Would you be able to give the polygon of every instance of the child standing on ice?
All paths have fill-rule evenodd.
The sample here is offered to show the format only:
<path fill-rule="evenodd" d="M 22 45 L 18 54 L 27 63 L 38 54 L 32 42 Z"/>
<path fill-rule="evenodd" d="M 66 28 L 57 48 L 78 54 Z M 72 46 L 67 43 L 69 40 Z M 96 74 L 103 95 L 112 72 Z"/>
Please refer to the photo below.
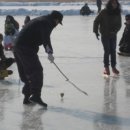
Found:
<path fill-rule="evenodd" d="M 116 48 L 117 34 L 121 27 L 121 12 L 120 5 L 118 1 L 119 0 L 109 0 L 107 4 L 106 3 L 106 8 L 101 11 L 100 12 L 96 18 L 95 18 L 93 27 L 93 31 L 95 34 L 98 40 L 99 40 L 99 30 L 101 34 L 101 39 L 104 51 L 104 68 L 105 68 L 103 73 L 107 75 L 110 75 L 110 71 L 109 66 L 111 62 L 112 71 L 115 74 L 119 74 L 119 72 L 116 67 Z M 111 58 L 111 61 L 110 60 Z"/>

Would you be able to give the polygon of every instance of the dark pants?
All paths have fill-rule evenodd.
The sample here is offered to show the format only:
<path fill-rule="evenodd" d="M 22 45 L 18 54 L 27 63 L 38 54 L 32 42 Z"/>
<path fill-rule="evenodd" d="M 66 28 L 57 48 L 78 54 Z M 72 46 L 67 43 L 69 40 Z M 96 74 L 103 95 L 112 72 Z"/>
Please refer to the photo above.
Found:
<path fill-rule="evenodd" d="M 26 52 L 25 53 L 23 48 L 23 50 L 21 49 L 15 48 L 14 50 L 14 54 L 16 61 L 18 69 L 19 74 L 21 81 L 25 83 L 25 85 L 24 85 L 22 93 L 27 96 L 28 96 L 32 95 L 41 96 L 41 91 L 43 84 L 43 69 L 39 60 L 37 53 Z"/>
<path fill-rule="evenodd" d="M 104 50 L 104 67 L 109 67 L 109 57 L 111 60 L 111 66 L 113 69 L 116 65 L 116 35 L 109 37 L 102 36 L 102 38 L 101 38 Z"/>

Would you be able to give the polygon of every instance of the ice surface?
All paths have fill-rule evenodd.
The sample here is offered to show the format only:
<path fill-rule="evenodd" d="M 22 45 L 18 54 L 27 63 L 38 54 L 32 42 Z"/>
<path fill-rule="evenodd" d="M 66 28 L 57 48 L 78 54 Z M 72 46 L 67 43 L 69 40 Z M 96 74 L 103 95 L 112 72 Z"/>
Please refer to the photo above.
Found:
<path fill-rule="evenodd" d="M 48 104 L 48 108 L 49 109 L 45 110 L 41 107 L 37 105 L 33 106 L 26 106 L 22 104 L 23 98 L 21 92 L 23 84 L 19 79 L 16 64 L 10 67 L 10 69 L 14 70 L 14 74 L 10 76 L 3 81 L 0 81 L 0 130 L 129 130 L 130 128 L 130 58 L 128 57 L 117 56 L 117 67 L 120 71 L 120 75 L 119 78 L 115 78 L 111 77 L 109 79 L 105 79 L 102 77 L 103 65 L 103 51 L 101 41 L 98 41 L 92 31 L 93 21 L 96 16 L 65 16 L 63 22 L 63 26 L 59 25 L 54 30 L 51 35 L 52 43 L 54 50 L 55 62 L 62 71 L 69 79 L 71 81 L 84 91 L 88 93 L 88 96 L 85 95 L 68 82 L 64 78 L 55 66 L 48 61 L 43 47 L 40 48 L 39 55 L 41 61 L 44 68 L 44 85 L 42 91 L 42 97 L 44 101 Z M 16 16 L 16 18 L 22 27 L 24 16 Z M 123 24 L 121 31 L 118 34 L 118 43 L 120 39 L 123 32 L 124 26 Z M 5 52 L 7 57 L 9 56 L 13 56 L 11 52 Z M 63 100 L 60 95 L 61 93 L 65 93 L 64 94 Z M 122 16 L 122 22 L 124 22 L 124 16 Z M 5 21 L 4 19 L 1 15 L 1 20 Z M 118 46 L 117 49 L 118 52 Z"/>

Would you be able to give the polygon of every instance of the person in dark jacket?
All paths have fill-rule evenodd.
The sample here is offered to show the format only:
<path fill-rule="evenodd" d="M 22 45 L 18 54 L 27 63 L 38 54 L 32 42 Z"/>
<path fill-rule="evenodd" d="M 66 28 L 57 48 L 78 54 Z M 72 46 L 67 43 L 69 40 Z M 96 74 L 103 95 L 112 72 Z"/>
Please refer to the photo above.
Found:
<path fill-rule="evenodd" d="M 125 17 L 126 21 L 125 24 L 125 28 L 121 39 L 119 45 L 119 52 L 120 50 L 119 54 L 122 55 L 126 56 L 130 56 L 130 14 L 127 14 Z"/>
<path fill-rule="evenodd" d="M 94 12 L 89 8 L 89 7 L 87 3 L 85 3 L 85 4 L 80 10 L 80 14 L 83 15 L 89 15 Z"/>
<path fill-rule="evenodd" d="M 110 75 L 109 64 L 109 56 L 111 59 L 111 64 L 112 70 L 114 74 L 119 74 L 119 72 L 116 67 L 116 48 L 117 34 L 121 27 L 121 12 L 120 5 L 118 1 L 119 0 L 109 0 L 107 4 L 106 3 L 106 8 L 101 11 L 100 12 L 96 18 L 95 18 L 93 27 L 93 31 L 96 35 L 96 36 L 99 41 L 99 30 L 101 34 L 101 40 L 103 45 L 104 51 L 104 68 L 105 66 L 104 74 Z"/>
<path fill-rule="evenodd" d="M 98 9 L 98 13 L 101 11 L 102 1 L 103 0 L 96 0 L 97 7 Z"/>
<path fill-rule="evenodd" d="M 62 24 L 63 15 L 58 11 L 55 10 L 50 13 L 50 14 L 43 16 L 41 16 L 31 20 L 20 32 L 17 38 L 16 38 L 14 50 L 14 54 L 18 68 L 19 75 L 21 79 L 24 83 L 24 86 L 22 92 L 24 95 L 23 105 L 24 104 L 29 104 L 32 102 L 34 102 L 45 107 L 47 107 L 47 104 L 42 101 L 41 96 L 41 92 L 43 84 L 43 69 L 38 57 L 39 46 L 43 45 L 45 49 L 45 51 L 48 55 L 48 59 L 52 62 L 54 61 L 53 50 L 51 43 L 50 36 L 52 31 L 58 24 Z"/>

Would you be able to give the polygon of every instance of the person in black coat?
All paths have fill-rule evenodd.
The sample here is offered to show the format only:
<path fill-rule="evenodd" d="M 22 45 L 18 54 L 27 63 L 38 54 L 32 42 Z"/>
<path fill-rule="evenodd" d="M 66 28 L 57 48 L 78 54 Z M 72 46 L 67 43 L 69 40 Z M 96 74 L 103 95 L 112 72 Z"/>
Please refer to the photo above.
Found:
<path fill-rule="evenodd" d="M 48 55 L 48 60 L 49 58 L 50 62 L 54 62 L 53 49 L 51 43 L 50 36 L 52 31 L 58 24 L 62 24 L 63 15 L 58 11 L 53 10 L 50 14 L 43 16 L 41 16 L 31 20 L 20 32 L 17 38 L 16 39 L 14 49 L 14 54 L 18 68 L 19 76 L 23 83 L 24 81 L 24 86 L 22 92 L 23 93 L 25 97 L 24 96 L 23 104 L 29 104 L 33 102 L 34 102 L 45 107 L 47 107 L 47 104 L 42 101 L 41 96 L 41 91 L 43 84 L 43 69 L 38 56 L 39 46 L 43 45 L 45 49 L 45 51 Z"/>
<path fill-rule="evenodd" d="M 80 10 L 80 15 L 89 15 L 94 12 L 89 8 L 89 7 L 87 3 L 85 3 L 85 4 Z"/>
<path fill-rule="evenodd" d="M 126 25 L 121 39 L 119 45 L 119 52 L 120 50 L 119 54 L 122 55 L 126 56 L 130 56 L 130 14 L 127 14 L 125 17 L 126 20 L 125 25 Z"/>

